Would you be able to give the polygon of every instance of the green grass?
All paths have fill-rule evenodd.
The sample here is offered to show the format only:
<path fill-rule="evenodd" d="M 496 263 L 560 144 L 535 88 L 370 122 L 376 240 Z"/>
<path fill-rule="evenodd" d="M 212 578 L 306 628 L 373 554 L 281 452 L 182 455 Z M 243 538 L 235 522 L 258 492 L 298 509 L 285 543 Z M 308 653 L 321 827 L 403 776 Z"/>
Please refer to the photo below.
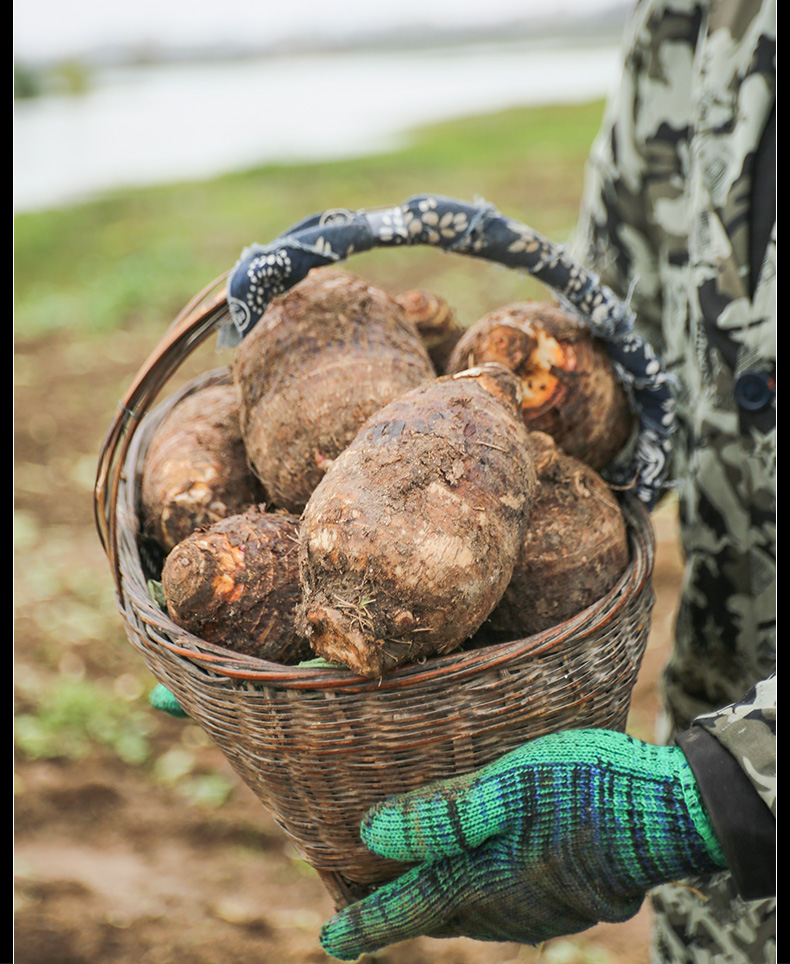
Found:
<path fill-rule="evenodd" d="M 601 119 L 602 103 L 518 109 L 441 124 L 416 132 L 401 150 L 376 156 L 321 164 L 272 165 L 203 182 L 118 192 L 79 206 L 20 215 L 15 218 L 15 330 L 18 336 L 33 337 L 61 328 L 84 335 L 143 324 L 164 325 L 192 294 L 233 264 L 246 243 L 268 241 L 305 215 L 331 207 L 368 207 L 397 203 L 416 193 L 435 192 L 467 199 L 479 196 L 555 240 L 564 240 L 573 226 L 581 192 L 584 162 Z M 530 295 L 530 279 L 516 278 L 490 266 L 471 266 L 468 259 L 417 249 L 399 252 L 379 251 L 358 256 L 348 267 L 371 275 L 382 284 L 403 287 L 429 283 L 443 290 L 470 319 L 490 304 Z"/>
<path fill-rule="evenodd" d="M 56 758 L 85 759 L 99 746 L 110 749 L 128 764 L 141 764 L 148 758 L 150 751 L 148 740 L 149 716 L 140 706 L 132 706 L 121 700 L 106 686 L 94 681 L 60 677 L 41 684 L 41 691 L 29 696 L 33 705 L 30 712 L 16 714 L 14 740 L 16 750 L 29 759 L 51 759 Z"/>

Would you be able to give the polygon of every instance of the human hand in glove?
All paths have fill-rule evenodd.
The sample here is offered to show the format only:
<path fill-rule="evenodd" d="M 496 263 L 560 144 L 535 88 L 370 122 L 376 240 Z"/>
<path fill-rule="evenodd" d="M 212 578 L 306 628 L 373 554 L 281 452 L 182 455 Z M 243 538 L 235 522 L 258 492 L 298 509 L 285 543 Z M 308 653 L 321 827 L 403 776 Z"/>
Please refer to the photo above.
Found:
<path fill-rule="evenodd" d="M 649 745 L 615 731 L 578 729 L 538 738 L 472 774 L 432 784 L 373 807 L 362 821 L 362 840 L 378 855 L 419 864 L 394 881 L 334 916 L 323 928 L 320 941 L 328 954 L 347 961 L 392 943 L 422 935 L 535 944 L 557 936 L 579 932 L 600 921 L 621 922 L 636 914 L 648 889 L 660 883 L 725 867 L 725 860 L 699 796 L 694 777 L 680 748 Z"/>
<path fill-rule="evenodd" d="M 188 718 L 188 715 L 181 706 L 176 697 L 165 687 L 161 684 L 157 684 L 153 689 L 149 695 L 149 704 L 155 709 L 174 717 L 183 719 Z"/>

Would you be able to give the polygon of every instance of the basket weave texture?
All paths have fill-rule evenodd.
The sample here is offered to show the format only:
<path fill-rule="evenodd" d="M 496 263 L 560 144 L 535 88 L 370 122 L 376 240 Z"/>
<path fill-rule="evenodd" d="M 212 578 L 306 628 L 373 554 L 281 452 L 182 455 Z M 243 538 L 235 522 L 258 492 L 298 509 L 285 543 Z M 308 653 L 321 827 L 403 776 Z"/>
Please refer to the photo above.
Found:
<path fill-rule="evenodd" d="M 224 753 L 233 768 L 258 797 L 301 854 L 316 869 L 339 909 L 405 869 L 369 852 L 359 840 L 360 819 L 369 806 L 393 794 L 410 790 L 431 781 L 470 772 L 531 739 L 560 729 L 590 727 L 624 729 L 633 687 L 645 648 L 654 596 L 651 583 L 655 543 L 647 511 L 638 502 L 624 502 L 632 560 L 618 583 L 603 599 L 564 623 L 526 639 L 459 652 L 401 668 L 380 680 L 361 679 L 348 670 L 280 665 L 237 654 L 193 636 L 173 623 L 151 598 L 148 581 L 159 578 L 160 561 L 148 551 L 140 529 L 139 501 L 141 468 L 151 434 L 165 415 L 184 395 L 209 382 L 227 381 L 228 371 L 215 371 L 193 381 L 133 424 L 113 490 L 101 494 L 106 526 L 114 535 L 118 552 L 113 556 L 118 601 L 128 637 L 157 680 L 166 686 Z"/>

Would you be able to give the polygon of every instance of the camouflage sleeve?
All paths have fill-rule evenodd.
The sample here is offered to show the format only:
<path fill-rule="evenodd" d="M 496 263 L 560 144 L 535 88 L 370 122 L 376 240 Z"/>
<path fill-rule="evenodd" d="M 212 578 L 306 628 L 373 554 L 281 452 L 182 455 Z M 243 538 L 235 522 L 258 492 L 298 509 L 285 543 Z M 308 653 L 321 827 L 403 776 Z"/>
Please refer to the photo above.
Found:
<path fill-rule="evenodd" d="M 775 194 L 764 178 L 776 165 L 766 137 L 775 108 L 775 1 L 739 0 L 714 4 L 704 0 L 637 0 L 624 39 L 622 82 L 608 102 L 603 126 L 591 152 L 573 250 L 621 297 L 629 297 L 641 331 L 662 354 L 667 369 L 678 377 L 678 433 L 675 440 L 674 467 L 686 568 L 671 660 L 663 676 L 664 694 L 672 730 L 705 733 L 733 758 L 764 805 L 775 806 L 775 746 L 772 735 L 775 653 L 775 421 L 776 267 Z M 741 702 L 741 693 L 757 683 L 753 697 Z"/>
<path fill-rule="evenodd" d="M 758 683 L 741 700 L 717 711 L 699 716 L 692 726 L 701 727 L 715 738 L 735 759 L 771 812 L 776 815 L 776 674 Z"/>
<path fill-rule="evenodd" d="M 663 355 L 669 368 L 672 360 L 667 357 L 663 325 L 668 311 L 673 313 L 672 288 L 666 276 L 672 265 L 684 262 L 687 239 L 684 224 L 692 111 L 689 93 L 693 83 L 694 55 L 705 5 L 688 0 L 639 0 L 625 31 L 621 82 L 608 102 L 604 122 L 589 156 L 579 220 L 571 245 L 577 257 L 600 273 L 601 279 L 621 297 L 628 297 L 637 315 L 637 327 Z"/>
<path fill-rule="evenodd" d="M 686 755 L 740 895 L 746 901 L 774 896 L 776 891 L 776 679 L 774 675 L 757 684 L 738 702 L 714 712 L 702 715 L 688 729 L 676 735 L 676 741 Z"/>

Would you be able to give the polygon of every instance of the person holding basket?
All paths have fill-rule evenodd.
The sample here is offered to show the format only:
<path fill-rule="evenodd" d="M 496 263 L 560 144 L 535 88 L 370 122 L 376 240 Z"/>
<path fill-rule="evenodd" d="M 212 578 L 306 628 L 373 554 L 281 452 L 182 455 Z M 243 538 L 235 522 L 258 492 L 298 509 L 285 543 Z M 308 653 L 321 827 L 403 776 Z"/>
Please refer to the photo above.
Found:
<path fill-rule="evenodd" d="M 656 746 L 607 730 L 570 730 L 536 739 L 475 773 L 429 786 L 373 807 L 362 823 L 363 841 L 380 855 L 416 864 L 405 875 L 337 914 L 323 928 L 321 941 L 327 953 L 344 960 L 417 935 L 535 943 L 634 916 L 649 891 L 655 913 L 654 962 L 769 962 L 775 960 L 775 356 L 776 302 L 775 169 L 775 2 L 640 0 L 628 25 L 623 76 L 593 150 L 575 245 L 581 261 L 634 310 L 639 332 L 654 345 L 679 385 L 679 423 L 673 454 L 686 568 L 672 656 L 664 674 L 666 732 Z"/>

